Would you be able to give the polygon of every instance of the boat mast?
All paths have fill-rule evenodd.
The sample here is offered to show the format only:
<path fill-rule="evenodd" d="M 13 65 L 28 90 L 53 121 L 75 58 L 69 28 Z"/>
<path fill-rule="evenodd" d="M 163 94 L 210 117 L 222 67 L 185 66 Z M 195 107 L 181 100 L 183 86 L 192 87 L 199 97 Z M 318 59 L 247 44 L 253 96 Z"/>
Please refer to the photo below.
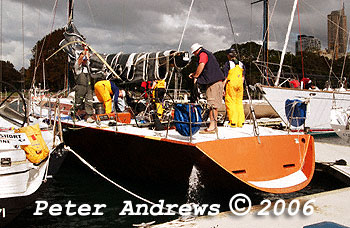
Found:
<path fill-rule="evenodd" d="M 74 0 L 69 0 L 68 3 L 67 9 L 68 9 L 67 15 L 68 17 L 68 23 L 70 23 L 73 19 L 73 12 L 74 4 Z"/>
<path fill-rule="evenodd" d="M 259 1 L 252 2 L 251 5 L 253 5 L 260 2 L 263 2 L 263 34 L 262 38 L 263 42 L 263 63 L 265 64 L 266 68 L 265 72 L 268 73 L 267 69 L 268 67 L 268 50 L 269 32 L 269 27 L 268 29 L 269 23 L 268 19 L 269 15 L 269 0 L 257 0 Z"/>
<path fill-rule="evenodd" d="M 278 86 L 281 73 L 282 69 L 282 67 L 284 59 L 286 52 L 287 47 L 292 26 L 295 13 L 298 0 L 294 0 L 294 3 L 289 24 L 285 39 L 284 47 L 282 53 L 281 57 L 280 64 L 276 79 L 275 84 L 275 86 Z"/>
<path fill-rule="evenodd" d="M 67 25 L 71 23 L 73 20 L 73 14 L 74 4 L 74 0 L 68 0 L 67 9 Z M 69 86 L 70 71 L 71 67 L 69 59 L 69 57 L 67 57 L 67 72 L 66 70 L 67 77 L 66 75 L 67 81 L 67 85 L 65 82 L 64 85 L 64 89 L 68 89 L 67 90 L 68 95 L 70 91 Z"/>
<path fill-rule="evenodd" d="M 268 42 L 269 38 L 268 21 L 269 12 L 268 8 L 269 4 L 269 0 L 264 0 L 264 16 L 263 33 L 263 60 L 266 64 L 267 66 L 268 62 Z M 267 74 L 267 71 L 266 72 Z"/>

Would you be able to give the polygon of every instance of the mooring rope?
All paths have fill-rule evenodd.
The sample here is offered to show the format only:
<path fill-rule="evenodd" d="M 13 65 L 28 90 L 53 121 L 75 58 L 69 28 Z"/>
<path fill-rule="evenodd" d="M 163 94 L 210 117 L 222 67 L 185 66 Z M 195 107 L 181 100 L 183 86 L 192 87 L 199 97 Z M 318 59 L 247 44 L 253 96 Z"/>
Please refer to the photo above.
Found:
<path fill-rule="evenodd" d="M 90 164 L 73 150 L 68 146 L 64 146 L 65 149 L 71 152 L 83 163 L 87 166 L 93 171 L 102 177 L 106 180 L 122 190 L 143 201 L 150 204 L 155 205 L 155 203 L 144 198 L 132 192 L 120 185 L 116 183 L 97 170 L 97 169 Z"/>
<path fill-rule="evenodd" d="M 122 190 L 140 200 L 152 205 L 156 205 L 157 204 L 140 196 L 135 193 L 134 193 L 120 185 L 115 182 L 100 172 L 94 167 L 90 164 L 78 154 L 68 146 L 64 146 L 65 149 L 71 152 L 84 164 L 93 171 L 112 184 Z M 178 212 L 171 210 L 165 207 L 162 207 L 162 209 L 165 209 L 172 212 L 176 214 L 180 214 Z"/>

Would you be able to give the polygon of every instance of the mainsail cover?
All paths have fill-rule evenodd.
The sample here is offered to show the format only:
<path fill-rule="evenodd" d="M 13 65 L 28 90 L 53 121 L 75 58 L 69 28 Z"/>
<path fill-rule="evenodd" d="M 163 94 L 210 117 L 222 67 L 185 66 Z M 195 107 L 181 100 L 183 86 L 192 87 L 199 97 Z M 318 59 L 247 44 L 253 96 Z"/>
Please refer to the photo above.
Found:
<path fill-rule="evenodd" d="M 118 79 L 123 83 L 135 83 L 143 81 L 149 81 L 166 79 L 170 74 L 173 68 L 174 68 L 178 71 L 185 67 L 189 61 L 189 56 L 188 52 L 180 52 L 172 50 L 168 50 L 166 51 L 134 53 L 128 54 L 121 52 L 114 54 L 103 54 L 93 53 L 90 58 L 89 66 L 92 77 L 106 79 Z M 85 37 L 79 33 L 72 21 L 67 26 L 64 35 L 65 38 L 60 42 L 60 46 L 64 47 L 63 50 L 68 54 L 70 63 L 74 64 L 80 54 L 84 49 L 82 44 L 87 42 L 86 41 Z"/>

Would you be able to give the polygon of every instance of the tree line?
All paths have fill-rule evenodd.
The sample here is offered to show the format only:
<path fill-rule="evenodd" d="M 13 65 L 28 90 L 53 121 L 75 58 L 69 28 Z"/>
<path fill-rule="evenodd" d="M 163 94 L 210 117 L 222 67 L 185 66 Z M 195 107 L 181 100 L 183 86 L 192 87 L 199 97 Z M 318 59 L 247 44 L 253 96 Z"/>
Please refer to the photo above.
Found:
<path fill-rule="evenodd" d="M 24 75 L 24 85 L 26 89 L 30 88 L 34 78 L 36 86 L 40 82 L 42 87 L 44 83 L 44 75 L 46 87 L 53 91 L 57 91 L 61 90 L 67 85 L 74 85 L 73 77 L 67 60 L 68 58 L 67 54 L 62 51 L 59 52 L 47 61 L 45 60 L 59 49 L 59 44 L 63 37 L 64 28 L 60 28 L 38 41 L 32 49 L 32 56 L 28 69 L 21 69 L 25 72 L 18 72 L 10 61 L 0 61 L 2 80 L 14 84 L 17 88 L 21 88 Z M 327 81 L 331 78 L 331 83 L 333 88 L 338 87 L 340 75 L 344 67 L 344 77 L 349 78 L 350 74 L 350 58 L 347 58 L 344 66 L 344 57 L 333 61 L 327 58 L 313 53 L 303 52 L 304 74 L 305 77 L 309 77 L 318 87 L 322 89 Z M 246 79 L 248 84 L 262 83 L 266 84 L 259 70 L 254 63 L 257 59 L 262 45 L 251 42 L 245 43 L 231 45 L 238 51 L 240 60 L 246 65 Z M 290 66 L 290 73 L 286 76 L 293 77 L 302 78 L 302 63 L 300 54 L 295 55 L 291 53 L 287 53 L 285 57 L 284 64 Z M 188 66 L 182 70 L 183 82 L 182 88 L 187 89 L 191 87 L 191 82 L 186 75 L 195 71 L 196 67 L 196 57 L 193 56 Z M 275 50 L 268 50 L 269 67 L 272 73 L 276 74 L 278 70 L 278 65 L 271 64 L 280 62 L 281 51 Z M 225 50 L 213 51 L 221 67 L 227 60 Z M 330 73 L 331 65 L 334 73 Z"/>

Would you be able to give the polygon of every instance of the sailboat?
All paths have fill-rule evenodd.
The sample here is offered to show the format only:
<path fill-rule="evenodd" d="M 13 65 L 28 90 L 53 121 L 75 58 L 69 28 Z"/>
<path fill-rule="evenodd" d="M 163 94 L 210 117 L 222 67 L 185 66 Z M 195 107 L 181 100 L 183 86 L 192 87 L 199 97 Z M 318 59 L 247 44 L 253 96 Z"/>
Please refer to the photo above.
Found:
<path fill-rule="evenodd" d="M 279 70 L 275 78 L 274 86 L 270 86 L 258 84 L 256 86 L 264 97 L 281 118 L 286 126 L 293 131 L 306 131 L 310 133 L 325 133 L 334 131 L 331 125 L 331 112 L 333 105 L 334 100 L 339 107 L 350 107 L 350 92 L 343 88 L 332 90 L 334 91 L 324 91 L 307 89 L 287 88 L 282 87 L 279 81 L 280 79 L 284 58 L 296 8 L 299 1 L 295 0 L 292 11 L 285 42 L 279 66 Z"/>
<path fill-rule="evenodd" d="M 6 86 L 8 92 L 4 98 L 0 101 L 0 193 L 0 203 L 1 207 L 0 220 L 0 227 L 5 226 L 11 222 L 24 208 L 35 200 L 40 195 L 39 189 L 43 187 L 48 177 L 56 172 L 60 164 L 56 163 L 61 161 L 59 157 L 60 152 L 55 150 L 58 148 L 53 139 L 55 136 L 53 131 L 44 130 L 40 130 L 39 124 L 27 125 L 27 105 L 22 93 L 10 84 L 0 81 L 3 89 Z M 34 148 L 38 149 L 33 155 Z"/>
<path fill-rule="evenodd" d="M 293 134 L 268 128 L 257 128 L 257 125 L 247 124 L 240 128 L 218 127 L 215 134 L 191 134 L 187 136 L 181 135 L 176 129 L 168 128 L 162 131 L 139 127 L 133 124 L 134 119 L 127 121 L 112 121 L 108 118 L 94 123 L 88 123 L 82 120 L 74 120 L 64 115 L 61 121 L 65 127 L 64 136 L 65 143 L 93 166 L 110 176 L 146 182 L 158 185 L 187 188 L 191 171 L 195 165 L 201 172 L 201 183 L 208 189 L 232 191 L 247 189 L 276 193 L 287 193 L 297 191 L 308 185 L 312 178 L 315 166 L 315 153 L 313 136 L 300 134 Z M 120 84 L 126 83 L 136 83 L 146 80 L 165 79 L 170 77 L 172 72 L 179 72 L 187 63 L 188 52 L 179 51 L 164 51 L 166 52 L 99 55 L 96 51 L 91 57 L 91 74 L 100 74 L 106 71 L 105 78 L 117 78 Z M 79 33 L 71 19 L 66 27 L 65 38 L 61 43 L 62 48 L 67 52 L 72 65 L 86 40 Z M 174 121 L 170 118 L 169 123 Z"/>
<path fill-rule="evenodd" d="M 350 108 L 347 109 L 339 107 L 340 108 L 334 107 L 333 107 L 331 111 L 331 117 L 330 115 L 331 121 L 331 125 L 335 133 L 347 143 L 350 144 Z"/>

